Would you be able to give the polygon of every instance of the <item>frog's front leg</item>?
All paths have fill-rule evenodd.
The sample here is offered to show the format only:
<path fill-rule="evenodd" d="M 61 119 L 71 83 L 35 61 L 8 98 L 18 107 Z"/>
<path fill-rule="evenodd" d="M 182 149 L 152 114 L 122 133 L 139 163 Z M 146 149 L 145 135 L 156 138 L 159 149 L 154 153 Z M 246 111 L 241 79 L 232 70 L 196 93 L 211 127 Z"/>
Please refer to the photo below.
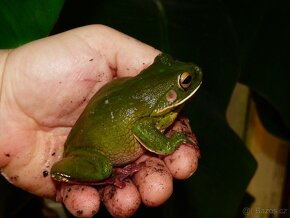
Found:
<path fill-rule="evenodd" d="M 112 166 L 109 160 L 105 156 L 98 152 L 94 151 L 95 152 L 74 151 L 66 156 L 61 160 L 57 162 L 52 166 L 51 173 L 52 178 L 58 181 L 70 183 L 91 183 L 106 179 L 112 174 Z"/>
<path fill-rule="evenodd" d="M 185 132 L 176 132 L 174 135 L 169 138 L 167 137 L 159 131 L 156 127 L 156 119 L 150 117 L 146 117 L 136 122 L 133 126 L 132 130 L 137 140 L 148 150 L 154 153 L 164 155 L 170 154 L 174 152 L 180 145 L 180 144 L 184 142 L 188 142 L 188 140 L 185 136 Z"/>

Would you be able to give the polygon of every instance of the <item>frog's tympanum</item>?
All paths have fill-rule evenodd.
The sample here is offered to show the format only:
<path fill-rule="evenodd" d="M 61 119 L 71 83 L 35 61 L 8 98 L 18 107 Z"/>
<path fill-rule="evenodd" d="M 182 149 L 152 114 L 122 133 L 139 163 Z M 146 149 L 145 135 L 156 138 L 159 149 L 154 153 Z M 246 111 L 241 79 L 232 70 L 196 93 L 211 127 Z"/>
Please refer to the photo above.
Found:
<path fill-rule="evenodd" d="M 138 158 L 147 150 L 154 153 L 164 155 L 171 154 L 178 148 L 180 144 L 189 141 L 183 132 L 177 132 L 169 138 L 163 134 L 164 130 L 172 124 L 184 103 L 193 96 L 200 86 L 202 79 L 202 73 L 199 67 L 190 63 L 185 63 L 173 60 L 169 55 L 163 54 L 159 54 L 155 59 L 154 63 L 144 70 L 138 75 L 134 77 L 127 77 L 115 79 L 100 89 L 92 98 L 72 129 L 65 143 L 63 159 L 53 165 L 51 172 L 52 178 L 59 181 L 74 183 L 95 183 L 109 178 L 113 171 L 113 167 L 122 166 L 132 162 Z"/>

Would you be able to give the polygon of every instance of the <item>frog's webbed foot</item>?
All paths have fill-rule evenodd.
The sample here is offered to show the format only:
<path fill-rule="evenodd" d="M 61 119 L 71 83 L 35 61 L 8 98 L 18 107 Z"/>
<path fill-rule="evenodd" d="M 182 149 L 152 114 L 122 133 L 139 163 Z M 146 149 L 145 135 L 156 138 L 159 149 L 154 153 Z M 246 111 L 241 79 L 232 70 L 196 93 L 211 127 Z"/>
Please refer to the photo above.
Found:
<path fill-rule="evenodd" d="M 139 163 L 133 163 L 129 164 L 122 168 L 114 168 L 113 171 L 113 176 L 117 176 L 122 180 L 123 180 L 129 176 L 131 176 L 135 173 L 142 169 L 144 166 L 145 168 L 145 163 L 143 162 Z"/>
<path fill-rule="evenodd" d="M 129 164 L 126 166 L 122 168 L 121 167 L 115 168 L 113 168 L 113 172 L 111 177 L 107 179 L 101 181 L 89 183 L 86 185 L 97 185 L 95 186 L 104 185 L 113 185 L 119 188 L 123 188 L 126 186 L 125 179 L 131 176 L 135 173 L 142 169 L 144 166 L 145 168 L 145 162 L 141 162 L 143 163 L 135 163 Z M 84 184 L 83 182 L 82 184 Z"/>
<path fill-rule="evenodd" d="M 198 142 L 194 133 L 193 134 L 189 124 L 189 120 L 184 116 L 180 116 L 172 125 L 170 129 L 169 127 L 165 133 L 166 136 L 170 138 L 171 137 L 176 133 L 179 132 L 179 133 L 183 133 L 184 137 L 188 140 L 184 142 L 182 142 L 182 144 L 187 146 L 192 147 L 196 150 L 199 159 L 201 157 L 200 150 L 198 144 Z M 167 156 L 168 155 L 159 155 L 159 157 L 163 158 Z"/>

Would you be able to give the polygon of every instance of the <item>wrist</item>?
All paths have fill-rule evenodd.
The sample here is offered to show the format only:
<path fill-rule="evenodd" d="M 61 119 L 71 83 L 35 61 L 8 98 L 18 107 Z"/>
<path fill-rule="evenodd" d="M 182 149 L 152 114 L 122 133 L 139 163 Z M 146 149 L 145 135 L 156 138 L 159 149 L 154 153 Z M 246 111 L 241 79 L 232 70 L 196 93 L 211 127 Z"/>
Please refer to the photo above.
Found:
<path fill-rule="evenodd" d="M 0 100 L 1 98 L 2 89 L 3 77 L 5 68 L 8 55 L 10 54 L 8 53 L 12 50 L 6 50 L 2 49 L 4 50 L 0 50 Z"/>

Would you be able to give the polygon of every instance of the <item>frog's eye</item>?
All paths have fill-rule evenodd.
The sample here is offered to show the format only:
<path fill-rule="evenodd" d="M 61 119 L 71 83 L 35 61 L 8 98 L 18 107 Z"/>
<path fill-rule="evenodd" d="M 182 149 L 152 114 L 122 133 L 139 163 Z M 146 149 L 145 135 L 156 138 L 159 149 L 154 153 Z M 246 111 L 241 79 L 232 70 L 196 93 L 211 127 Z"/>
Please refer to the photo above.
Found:
<path fill-rule="evenodd" d="M 183 73 L 179 75 L 178 80 L 178 84 L 180 88 L 185 89 L 186 89 L 191 85 L 192 79 L 191 75 L 187 72 L 183 72 Z"/>

